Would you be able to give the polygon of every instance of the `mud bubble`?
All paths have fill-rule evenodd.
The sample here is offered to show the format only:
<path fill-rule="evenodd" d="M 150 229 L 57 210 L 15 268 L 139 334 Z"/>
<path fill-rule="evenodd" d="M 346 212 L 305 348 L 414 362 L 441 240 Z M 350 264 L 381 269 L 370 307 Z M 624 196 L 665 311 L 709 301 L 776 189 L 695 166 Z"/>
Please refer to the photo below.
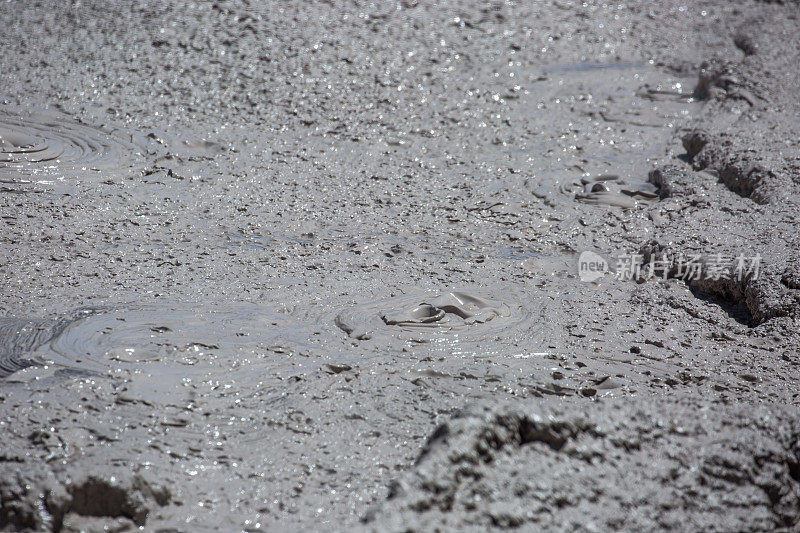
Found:
<path fill-rule="evenodd" d="M 335 325 L 353 339 L 364 340 L 382 337 L 391 337 L 425 339 L 452 337 L 465 342 L 504 335 L 526 328 L 525 324 L 531 321 L 532 311 L 516 304 L 495 299 L 466 290 L 446 290 L 441 292 L 415 293 L 402 295 L 340 311 L 333 319 Z"/>
<path fill-rule="evenodd" d="M 659 190 L 654 184 L 646 182 L 630 183 L 615 174 L 605 174 L 591 178 L 583 178 L 561 186 L 562 193 L 572 197 L 577 201 L 588 204 L 614 206 L 625 208 L 631 208 L 641 203 L 648 203 L 656 201 L 660 198 Z"/>

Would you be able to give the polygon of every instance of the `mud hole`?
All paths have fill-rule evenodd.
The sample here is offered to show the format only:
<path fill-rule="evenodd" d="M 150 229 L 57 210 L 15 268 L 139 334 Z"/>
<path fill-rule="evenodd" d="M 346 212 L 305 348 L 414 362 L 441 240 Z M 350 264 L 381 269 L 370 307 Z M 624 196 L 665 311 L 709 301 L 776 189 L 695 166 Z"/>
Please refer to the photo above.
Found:
<path fill-rule="evenodd" d="M 798 375 L 800 331 L 800 141 L 798 4 L 791 2 L 456 2 L 440 3 L 291 2 L 269 7 L 231 2 L 57 3 L 2 4 L 0 135 L 0 531 L 398 530 L 796 530 L 799 526 Z"/>

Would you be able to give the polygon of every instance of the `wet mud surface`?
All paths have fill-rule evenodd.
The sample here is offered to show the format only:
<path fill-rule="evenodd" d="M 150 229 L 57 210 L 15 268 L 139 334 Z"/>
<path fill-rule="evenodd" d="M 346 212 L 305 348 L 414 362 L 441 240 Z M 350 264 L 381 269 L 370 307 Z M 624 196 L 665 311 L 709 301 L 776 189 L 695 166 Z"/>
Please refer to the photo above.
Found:
<path fill-rule="evenodd" d="M 53 113 L 31 113 L 22 108 L 18 110 L 4 109 L 0 119 L 0 182 L 4 184 L 3 193 L 40 192 L 67 188 L 74 182 L 87 181 L 125 177 L 126 171 L 135 172 L 137 160 L 142 161 L 142 147 L 134 142 L 135 135 L 117 132 L 117 137 L 111 132 L 78 123 L 68 117 Z"/>
<path fill-rule="evenodd" d="M 164 2 L 1 5 L 0 136 L 0 530 L 101 531 L 448 530 L 794 530 L 800 527 L 800 449 L 798 444 L 800 339 L 800 200 L 799 7 L 793 2 L 453 3 L 294 2 L 275 5 Z"/>

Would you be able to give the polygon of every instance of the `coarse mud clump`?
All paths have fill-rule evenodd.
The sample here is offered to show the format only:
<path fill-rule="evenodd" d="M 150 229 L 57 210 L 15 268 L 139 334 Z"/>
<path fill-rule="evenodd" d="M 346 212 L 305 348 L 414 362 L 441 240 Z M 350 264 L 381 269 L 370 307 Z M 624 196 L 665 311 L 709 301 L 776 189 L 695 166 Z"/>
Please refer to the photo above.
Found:
<path fill-rule="evenodd" d="M 42 468 L 21 468 L 18 464 L 5 463 L 0 470 L 0 530 L 11 531 L 27 530 L 60 532 L 84 530 L 88 527 L 100 526 L 101 530 L 111 525 L 122 529 L 140 527 L 147 523 L 148 516 L 152 509 L 169 504 L 173 496 L 168 488 L 141 475 L 135 475 L 127 471 L 79 472 L 57 475 Z"/>
<path fill-rule="evenodd" d="M 365 522 L 375 529 L 387 526 L 393 531 L 427 530 L 436 525 L 457 528 L 505 529 L 532 527 L 548 530 L 644 530 L 680 528 L 711 530 L 762 530 L 795 527 L 800 521 L 800 450 L 796 410 L 774 405 L 725 407 L 702 405 L 696 400 L 635 400 L 555 407 L 536 401 L 496 406 L 480 404 L 462 410 L 432 433 L 413 470 L 393 484 L 388 500 L 365 517 Z"/>
<path fill-rule="evenodd" d="M 684 280 L 692 290 L 700 294 L 719 298 L 734 306 L 741 306 L 746 308 L 753 326 L 777 317 L 798 317 L 800 309 L 800 293 L 798 281 L 798 258 L 789 256 L 781 263 L 762 262 L 760 256 L 746 258 L 741 255 L 737 256 L 731 252 L 699 252 L 685 251 L 679 247 L 661 244 L 655 239 L 644 244 L 640 249 L 644 270 L 647 274 L 664 279 L 671 278 Z M 758 265 L 752 261 L 758 260 Z"/>
<path fill-rule="evenodd" d="M 649 182 L 655 186 L 659 192 L 661 198 L 668 198 L 684 196 L 695 193 L 695 189 L 692 178 L 684 169 L 674 165 L 667 165 L 651 171 L 648 176 Z"/>

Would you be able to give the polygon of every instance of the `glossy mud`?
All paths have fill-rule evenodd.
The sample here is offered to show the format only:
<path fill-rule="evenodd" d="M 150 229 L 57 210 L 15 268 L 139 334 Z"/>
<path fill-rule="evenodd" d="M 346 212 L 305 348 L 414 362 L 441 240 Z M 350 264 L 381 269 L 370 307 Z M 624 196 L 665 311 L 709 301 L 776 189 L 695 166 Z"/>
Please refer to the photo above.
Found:
<path fill-rule="evenodd" d="M 461 0 L 438 5 L 296 2 L 267 7 L 224 2 L 2 4 L 1 24 L 0 181 L 0 530 L 100 531 L 134 529 L 170 531 L 378 530 L 797 530 L 800 265 L 798 235 L 798 6 L 788 2 L 495 3 L 487 6 Z M 742 254 L 761 258 L 758 276 L 695 279 L 675 267 L 677 257 L 697 255 L 706 269 Z M 588 250 L 614 267 L 591 282 L 580 281 L 578 259 Z M 624 256 L 657 275 L 618 277 Z"/>

